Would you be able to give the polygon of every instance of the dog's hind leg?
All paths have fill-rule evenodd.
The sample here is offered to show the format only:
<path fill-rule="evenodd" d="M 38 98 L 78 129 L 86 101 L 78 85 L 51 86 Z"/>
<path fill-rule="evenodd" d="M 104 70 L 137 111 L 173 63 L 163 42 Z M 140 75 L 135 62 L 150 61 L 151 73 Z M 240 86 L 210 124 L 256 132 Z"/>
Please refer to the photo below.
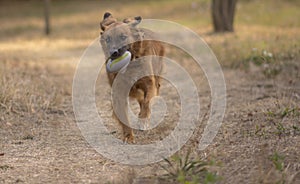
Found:
<path fill-rule="evenodd" d="M 142 121 L 143 122 L 145 127 L 147 128 L 149 126 L 151 113 L 150 104 L 151 99 L 155 96 L 157 95 L 157 90 L 154 76 L 150 76 L 152 77 L 148 77 L 147 81 L 148 82 L 144 83 L 148 85 L 143 86 L 144 95 L 143 98 L 138 99 L 138 102 L 140 106 L 140 110 L 139 117 Z"/>

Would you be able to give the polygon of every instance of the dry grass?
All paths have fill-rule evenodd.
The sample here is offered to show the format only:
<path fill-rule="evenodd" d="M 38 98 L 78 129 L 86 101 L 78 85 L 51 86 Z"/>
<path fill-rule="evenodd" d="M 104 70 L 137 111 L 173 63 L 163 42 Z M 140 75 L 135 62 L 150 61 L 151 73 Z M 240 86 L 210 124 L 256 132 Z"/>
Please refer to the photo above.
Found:
<path fill-rule="evenodd" d="M 124 166 L 105 159 L 88 146 L 79 131 L 74 120 L 71 101 L 72 78 L 78 61 L 84 50 L 99 34 L 99 22 L 104 12 L 109 11 L 121 18 L 139 15 L 145 18 L 167 19 L 178 22 L 193 29 L 207 41 L 223 66 L 228 88 L 228 105 L 223 125 L 212 145 L 206 151 L 198 152 L 196 148 L 202 129 L 197 130 L 191 139 L 179 153 L 179 155 L 186 155 L 188 149 L 194 150 L 192 155 L 204 161 L 215 160 L 222 163 L 217 172 L 223 179 L 217 182 L 226 183 L 296 183 L 300 180 L 299 140 L 300 117 L 299 113 L 300 95 L 300 68 L 299 64 L 300 42 L 299 1 L 292 0 L 239 1 L 236 18 L 235 33 L 225 34 L 211 34 L 209 0 L 192 1 L 169 0 L 139 1 L 52 1 L 52 33 L 49 37 L 43 36 L 43 16 L 42 1 L 0 1 L 0 19 L 1 23 L 0 40 L 0 183 L 24 182 L 26 183 L 43 182 L 104 182 L 121 183 L 125 177 L 127 183 L 147 181 L 138 178 L 157 179 L 162 171 L 157 164 L 142 167 Z M 210 93 L 201 80 L 197 80 L 201 98 L 204 102 L 203 111 L 208 111 Z M 151 132 L 137 133 L 142 143 L 149 143 L 150 138 L 159 139 L 165 135 L 155 135 L 159 130 Z M 100 86 L 95 93 L 101 96 L 102 92 L 109 90 Z M 162 129 L 169 130 L 169 125 L 165 123 Z M 264 51 L 273 55 L 269 58 L 264 55 Z M 204 114 L 203 123 L 208 119 Z M 184 67 L 190 65 L 183 62 Z M 165 94 L 171 94 L 166 90 Z"/>

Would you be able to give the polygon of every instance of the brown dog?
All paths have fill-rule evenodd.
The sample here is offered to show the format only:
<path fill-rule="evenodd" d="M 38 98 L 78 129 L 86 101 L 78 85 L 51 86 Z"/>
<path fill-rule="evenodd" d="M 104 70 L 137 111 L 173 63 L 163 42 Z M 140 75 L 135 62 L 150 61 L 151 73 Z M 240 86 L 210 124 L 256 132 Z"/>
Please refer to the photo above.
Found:
<path fill-rule="evenodd" d="M 164 47 L 161 42 L 155 40 L 155 35 L 152 31 L 145 29 L 136 27 L 142 21 L 141 17 L 136 17 L 133 19 L 125 19 L 121 22 L 112 17 L 111 13 L 105 13 L 102 21 L 100 22 L 100 26 L 102 30 L 100 42 L 104 51 L 106 59 L 115 59 L 123 55 L 125 51 L 130 51 L 132 55 L 131 58 L 131 62 L 135 59 L 145 56 L 164 56 Z M 153 75 L 150 75 L 137 80 L 131 88 L 129 94 L 129 96 L 134 98 L 139 102 L 140 108 L 139 118 L 146 119 L 150 119 L 150 109 L 149 105 L 151 98 L 159 94 L 160 82 L 160 77 L 156 75 L 155 76 L 153 71 L 158 71 L 159 75 L 163 69 L 163 62 L 152 62 L 146 69 L 152 71 Z M 127 142 L 134 142 L 134 137 L 132 129 L 123 123 L 118 118 L 118 122 L 121 123 L 123 129 L 124 141 Z M 111 86 L 118 73 L 111 73 L 107 71 L 107 75 Z"/>

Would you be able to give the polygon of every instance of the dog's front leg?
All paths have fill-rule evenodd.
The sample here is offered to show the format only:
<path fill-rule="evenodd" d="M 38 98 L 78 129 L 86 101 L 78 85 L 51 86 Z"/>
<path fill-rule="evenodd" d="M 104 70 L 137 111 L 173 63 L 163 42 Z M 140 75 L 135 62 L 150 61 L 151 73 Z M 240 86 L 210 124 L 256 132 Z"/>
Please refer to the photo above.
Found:
<path fill-rule="evenodd" d="M 129 123 L 128 116 L 126 112 L 127 112 L 127 108 L 124 108 L 124 112 L 122 109 L 123 112 L 120 111 L 119 110 L 118 115 L 122 117 L 118 117 L 115 112 L 114 110 L 113 115 L 117 120 L 121 126 L 122 127 L 123 141 L 126 143 L 132 143 L 136 142 L 134 140 L 134 136 L 132 128 L 131 128 L 124 123 L 128 123 Z M 128 119 L 126 120 L 128 121 L 123 123 L 120 119 Z"/>
<path fill-rule="evenodd" d="M 122 128 L 123 137 L 123 141 L 127 143 L 134 143 L 134 136 L 133 131 L 130 127 L 129 128 L 130 124 L 128 113 L 128 95 L 127 90 L 128 92 L 128 86 L 130 86 L 130 82 L 131 78 L 120 73 L 120 77 L 113 81 L 113 91 L 112 95 L 113 103 L 113 114 L 114 116 L 118 121 Z"/>

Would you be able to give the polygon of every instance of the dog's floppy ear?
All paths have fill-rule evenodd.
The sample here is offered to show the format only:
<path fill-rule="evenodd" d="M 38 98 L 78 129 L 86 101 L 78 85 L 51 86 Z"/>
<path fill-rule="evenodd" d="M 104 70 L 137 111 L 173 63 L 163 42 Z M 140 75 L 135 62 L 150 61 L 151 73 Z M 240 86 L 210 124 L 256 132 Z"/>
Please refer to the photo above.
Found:
<path fill-rule="evenodd" d="M 115 18 L 113 18 L 112 14 L 108 12 L 104 13 L 103 19 L 100 23 L 100 28 L 101 26 L 102 31 L 105 31 L 106 28 L 117 21 Z"/>
<path fill-rule="evenodd" d="M 137 17 L 132 18 L 134 19 L 128 18 L 123 20 L 123 22 L 134 27 L 135 26 L 139 24 L 141 22 L 142 18 L 141 16 L 137 16 Z"/>

